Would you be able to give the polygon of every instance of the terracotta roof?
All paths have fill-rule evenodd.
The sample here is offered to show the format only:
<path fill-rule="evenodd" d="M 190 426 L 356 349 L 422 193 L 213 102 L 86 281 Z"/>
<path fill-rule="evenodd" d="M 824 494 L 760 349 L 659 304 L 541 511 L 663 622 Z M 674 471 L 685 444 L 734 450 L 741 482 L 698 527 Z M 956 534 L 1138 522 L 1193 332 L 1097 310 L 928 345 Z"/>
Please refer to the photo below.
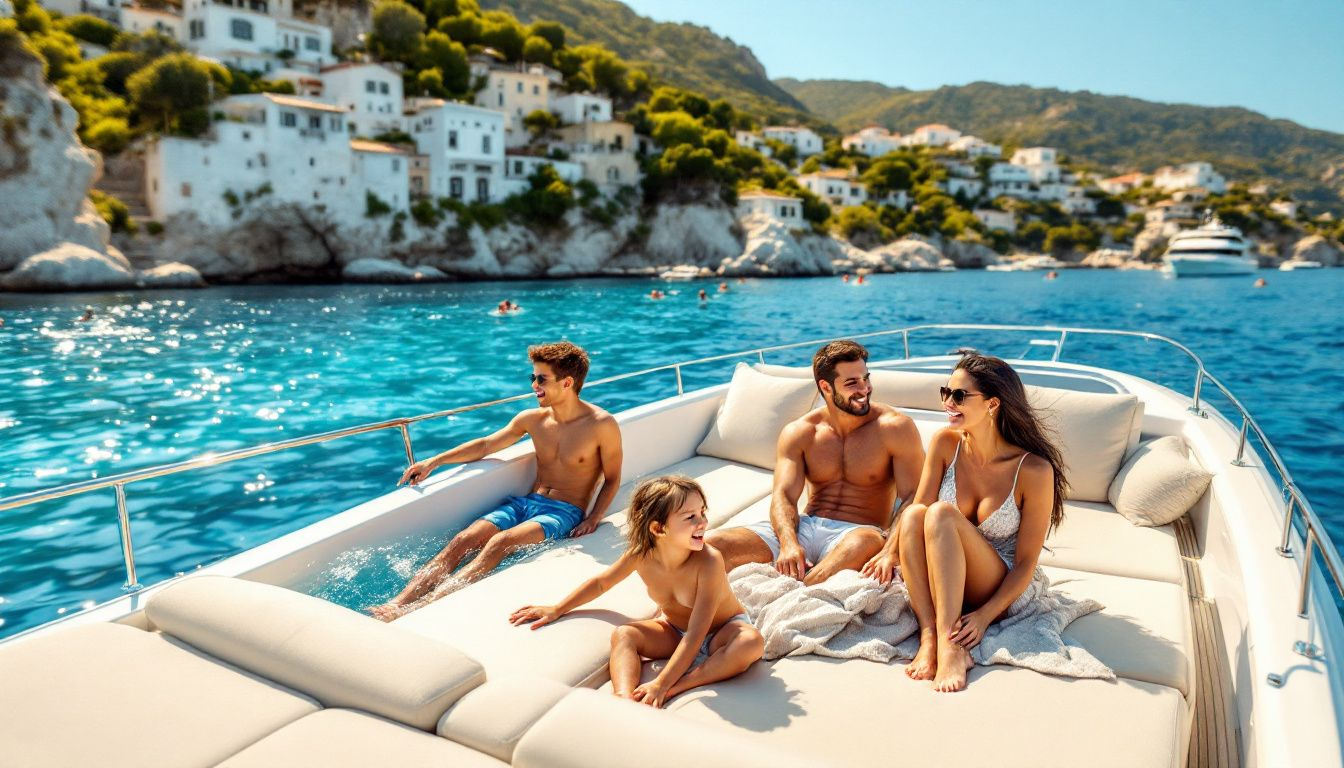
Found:
<path fill-rule="evenodd" d="M 356 139 L 351 139 L 350 144 L 352 151 L 391 154 L 408 154 L 407 150 L 401 147 L 395 145 L 379 142 Z"/>
<path fill-rule="evenodd" d="M 944 124 L 938 124 L 929 124 L 923 125 L 915 129 L 916 131 L 929 130 L 952 130 L 950 127 Z"/>
<path fill-rule="evenodd" d="M 324 111 L 345 114 L 346 109 L 325 103 L 288 95 L 265 93 L 263 96 L 274 103 L 283 106 Z"/>
<path fill-rule="evenodd" d="M 1140 172 L 1134 172 L 1105 179 L 1102 182 L 1123 183 L 1132 183 L 1140 181 L 1144 178 L 1144 174 Z"/>
<path fill-rule="evenodd" d="M 814 176 L 831 179 L 852 180 L 857 183 L 857 179 L 852 179 L 849 169 L 827 169 L 809 174 L 803 174 L 803 176 Z"/>
<path fill-rule="evenodd" d="M 346 69 L 362 67 L 376 67 L 384 70 L 390 74 L 397 74 L 383 64 L 378 62 L 365 62 L 351 61 L 349 62 L 342 62 L 321 68 L 320 71 L 324 73 Z"/>

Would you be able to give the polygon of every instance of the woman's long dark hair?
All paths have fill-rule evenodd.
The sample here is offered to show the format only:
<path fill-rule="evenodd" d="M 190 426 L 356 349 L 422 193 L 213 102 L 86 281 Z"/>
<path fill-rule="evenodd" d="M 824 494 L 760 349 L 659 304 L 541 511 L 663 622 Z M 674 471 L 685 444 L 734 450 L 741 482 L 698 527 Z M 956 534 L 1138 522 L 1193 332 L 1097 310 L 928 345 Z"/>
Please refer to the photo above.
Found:
<path fill-rule="evenodd" d="M 1031 406 L 1021 379 L 1011 366 L 999 358 L 970 353 L 963 356 L 955 369 L 967 371 L 986 400 L 997 397 L 1001 403 L 995 413 L 995 423 L 1001 436 L 1009 443 L 1045 459 L 1052 466 L 1054 477 L 1054 493 L 1050 522 L 1051 530 L 1058 526 L 1063 516 L 1063 502 L 1068 489 L 1061 453 L 1050 438 L 1048 430 Z"/>

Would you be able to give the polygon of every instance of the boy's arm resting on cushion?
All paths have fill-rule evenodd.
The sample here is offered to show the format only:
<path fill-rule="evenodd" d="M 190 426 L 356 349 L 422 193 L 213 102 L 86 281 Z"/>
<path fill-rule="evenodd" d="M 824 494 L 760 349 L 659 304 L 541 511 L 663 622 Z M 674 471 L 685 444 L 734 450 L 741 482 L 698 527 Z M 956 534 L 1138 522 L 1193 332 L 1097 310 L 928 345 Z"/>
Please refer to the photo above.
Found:
<path fill-rule="evenodd" d="M 529 605 L 515 611 L 510 617 L 510 623 L 516 626 L 531 622 L 531 628 L 535 630 L 552 622 L 573 610 L 597 598 L 628 577 L 635 569 L 637 557 L 626 551 L 616 562 L 601 573 L 585 581 L 558 604 L 552 605 Z"/>

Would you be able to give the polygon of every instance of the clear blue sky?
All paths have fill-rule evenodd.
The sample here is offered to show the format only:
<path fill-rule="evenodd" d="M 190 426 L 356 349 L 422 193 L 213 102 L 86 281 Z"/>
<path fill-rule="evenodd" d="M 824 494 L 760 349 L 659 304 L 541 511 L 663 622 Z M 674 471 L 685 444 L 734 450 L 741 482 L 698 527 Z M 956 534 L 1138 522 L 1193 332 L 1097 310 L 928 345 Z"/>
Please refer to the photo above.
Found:
<path fill-rule="evenodd" d="M 984 81 L 1127 95 L 1154 101 L 1242 107 L 1316 128 L 1344 133 L 1344 1 L 1331 0 L 854 0 L 622 0 L 638 13 L 662 21 L 693 22 L 751 48 L 773 78 L 870 80 L 917 89 Z"/>

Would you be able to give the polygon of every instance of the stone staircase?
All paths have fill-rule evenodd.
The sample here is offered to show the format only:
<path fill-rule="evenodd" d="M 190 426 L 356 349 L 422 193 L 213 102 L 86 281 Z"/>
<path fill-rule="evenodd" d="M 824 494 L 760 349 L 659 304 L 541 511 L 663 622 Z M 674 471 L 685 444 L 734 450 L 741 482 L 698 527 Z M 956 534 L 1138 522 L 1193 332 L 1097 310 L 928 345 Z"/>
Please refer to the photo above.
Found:
<path fill-rule="evenodd" d="M 137 234 L 116 233 L 113 242 L 136 270 L 146 270 L 157 266 L 159 262 L 153 243 L 146 231 L 146 225 L 153 219 L 145 197 L 143 155 L 135 151 L 127 151 L 118 156 L 106 159 L 101 178 L 94 184 L 94 188 L 117 198 L 127 206 L 131 218 L 138 226 Z"/>

